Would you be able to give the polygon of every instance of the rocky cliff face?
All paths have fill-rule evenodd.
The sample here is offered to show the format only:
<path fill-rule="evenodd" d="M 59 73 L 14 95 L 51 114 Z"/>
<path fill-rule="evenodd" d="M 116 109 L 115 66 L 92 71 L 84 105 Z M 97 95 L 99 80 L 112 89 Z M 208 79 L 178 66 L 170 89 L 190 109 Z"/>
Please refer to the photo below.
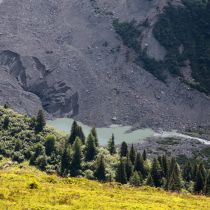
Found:
<path fill-rule="evenodd" d="M 148 55 L 159 60 L 164 58 L 165 50 L 154 38 L 152 32 L 152 27 L 168 0 L 116 0 L 112 1 L 104 0 L 2 0 L 0 6 L 0 103 L 9 102 L 16 110 L 34 115 L 41 106 L 51 115 L 58 116 L 72 116 L 91 125 L 107 125 L 113 123 L 132 124 L 138 126 L 170 128 L 182 128 L 208 124 L 210 120 L 210 99 L 203 94 L 190 88 L 177 79 L 169 76 L 167 84 L 161 82 L 140 67 L 135 65 L 132 60 L 132 51 L 126 48 L 113 29 L 112 22 L 116 17 L 123 21 L 129 21 L 135 18 L 138 22 L 147 20 L 149 24 L 143 33 L 142 46 L 147 46 Z M 179 3 L 177 0 L 172 3 Z"/>

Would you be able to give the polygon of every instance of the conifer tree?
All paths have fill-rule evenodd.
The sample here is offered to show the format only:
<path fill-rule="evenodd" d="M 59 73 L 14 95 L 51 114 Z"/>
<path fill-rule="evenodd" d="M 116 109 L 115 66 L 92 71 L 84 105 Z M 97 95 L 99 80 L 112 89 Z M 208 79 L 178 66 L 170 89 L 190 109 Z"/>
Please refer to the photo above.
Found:
<path fill-rule="evenodd" d="M 199 167 L 197 163 L 195 163 L 193 167 L 193 181 L 197 180 L 196 179 L 197 173 L 199 171 Z"/>
<path fill-rule="evenodd" d="M 116 175 L 116 181 L 122 184 L 126 184 L 127 182 L 126 169 L 124 161 L 121 159 L 119 164 L 117 168 Z"/>
<path fill-rule="evenodd" d="M 134 171 L 134 172 L 130 178 L 129 183 L 133 186 L 141 186 L 143 181 L 141 175 L 141 174 L 136 171 Z"/>
<path fill-rule="evenodd" d="M 116 150 L 114 138 L 114 134 L 111 135 L 113 136 L 109 139 L 108 144 L 108 150 L 112 156 L 113 155 L 116 154 Z"/>
<path fill-rule="evenodd" d="M 72 156 L 72 151 L 70 146 L 67 146 L 64 150 L 64 151 L 61 158 L 61 175 L 66 176 L 64 175 L 69 175 L 70 173 L 71 160 Z"/>
<path fill-rule="evenodd" d="M 149 174 L 146 181 L 146 185 L 153 187 L 154 185 L 153 179 L 151 175 L 151 173 L 149 173 Z"/>
<path fill-rule="evenodd" d="M 95 144 L 97 148 L 99 146 L 99 142 L 96 129 L 94 126 L 91 130 L 91 134 L 92 134 L 95 140 Z"/>
<path fill-rule="evenodd" d="M 53 135 L 49 135 L 46 137 L 45 144 L 45 149 L 46 155 L 50 156 L 52 153 L 53 152 L 55 151 L 55 147 L 56 137 Z"/>
<path fill-rule="evenodd" d="M 126 157 L 128 153 L 128 147 L 126 142 L 122 142 L 121 147 L 120 153 L 121 157 Z"/>
<path fill-rule="evenodd" d="M 181 174 L 179 166 L 176 162 L 175 165 L 171 174 L 169 178 L 168 186 L 168 190 L 174 191 L 178 191 L 178 192 L 180 191 L 182 186 L 181 185 Z"/>
<path fill-rule="evenodd" d="M 168 174 L 168 178 L 170 178 L 172 174 L 176 164 L 177 163 L 175 158 L 173 156 L 170 161 Z"/>
<path fill-rule="evenodd" d="M 187 182 L 189 182 L 193 180 L 193 169 L 191 163 L 188 161 L 185 165 L 182 172 L 183 179 Z"/>
<path fill-rule="evenodd" d="M 136 157 L 136 154 L 133 144 L 132 145 L 129 153 L 130 159 L 133 165 L 134 165 Z"/>
<path fill-rule="evenodd" d="M 3 121 L 3 129 L 6 129 L 4 130 L 8 129 L 10 122 L 10 120 L 8 116 L 5 116 L 4 120 Z"/>
<path fill-rule="evenodd" d="M 88 162 L 89 161 L 95 160 L 94 159 L 97 153 L 96 145 L 95 144 L 95 139 L 91 133 L 88 135 L 88 137 L 86 143 L 86 151 L 85 158 Z"/>
<path fill-rule="evenodd" d="M 43 111 L 41 110 L 39 110 L 37 115 L 36 122 L 35 130 L 37 133 L 42 132 L 46 124 L 46 123 Z"/>
<path fill-rule="evenodd" d="M 130 159 L 129 155 L 128 154 L 125 161 L 127 161 L 125 163 L 126 167 L 126 171 L 127 179 L 129 180 L 133 172 L 133 166 Z"/>
<path fill-rule="evenodd" d="M 81 145 L 82 143 L 80 139 L 78 138 L 80 137 L 76 137 L 76 139 L 73 145 L 73 154 L 71 164 L 71 172 L 70 170 L 71 176 L 77 176 L 81 174 L 81 168 L 82 156 Z"/>
<path fill-rule="evenodd" d="M 144 161 L 148 160 L 147 159 L 146 149 L 145 151 L 144 149 L 142 156 Z"/>
<path fill-rule="evenodd" d="M 84 134 L 82 130 L 82 127 L 78 125 L 76 121 L 73 121 L 73 123 L 71 129 L 71 133 L 69 137 L 68 142 L 69 143 L 73 145 L 75 140 L 76 140 L 76 137 L 79 137 L 82 143 L 85 144 L 85 138 Z"/>
<path fill-rule="evenodd" d="M 204 180 L 206 180 L 206 170 L 204 166 L 203 162 L 200 163 L 198 168 L 202 175 Z"/>
<path fill-rule="evenodd" d="M 77 130 L 78 126 L 76 121 L 73 121 L 71 129 L 71 133 L 69 138 L 68 143 L 73 144 L 78 134 L 77 135 Z"/>
<path fill-rule="evenodd" d="M 81 126 L 77 126 L 77 137 L 79 137 L 79 139 L 80 139 L 82 144 L 85 144 L 85 135 L 84 134 Z"/>
<path fill-rule="evenodd" d="M 196 193 L 202 193 L 204 189 L 205 185 L 205 181 L 201 171 L 199 170 L 198 169 L 197 174 L 195 178 L 194 191 Z"/>
<path fill-rule="evenodd" d="M 106 175 L 105 166 L 104 157 L 102 156 L 101 155 L 100 159 L 97 164 L 96 170 L 94 174 L 96 178 L 100 181 L 106 181 Z"/>
<path fill-rule="evenodd" d="M 143 159 L 140 153 L 137 153 L 137 154 L 134 167 L 134 171 L 141 172 L 141 173 L 143 177 L 144 178 L 145 178 L 147 174 L 147 172 L 145 168 Z"/>
<path fill-rule="evenodd" d="M 161 167 L 162 169 L 162 157 L 160 156 L 158 156 L 158 160 Z"/>
<path fill-rule="evenodd" d="M 161 169 L 159 162 L 156 158 L 154 158 L 152 164 L 151 174 L 153 181 L 155 187 L 161 187 L 162 184 Z"/>
<path fill-rule="evenodd" d="M 169 161 L 166 156 L 167 155 L 163 155 L 162 158 L 162 173 L 165 178 L 167 178 L 168 174 L 169 166 Z"/>
<path fill-rule="evenodd" d="M 209 173 L 206 180 L 205 189 L 205 194 L 209 196 L 210 194 L 210 173 Z"/>
<path fill-rule="evenodd" d="M 5 103 L 4 105 L 4 109 L 8 109 L 10 107 L 9 103 Z"/>
<path fill-rule="evenodd" d="M 166 184 L 165 185 L 166 189 L 168 189 L 169 190 L 171 182 L 171 178 L 172 180 L 171 176 L 172 178 L 174 170 L 176 163 L 177 163 L 175 158 L 173 157 L 172 157 L 169 162 L 169 167 L 168 174 L 166 178 Z"/>

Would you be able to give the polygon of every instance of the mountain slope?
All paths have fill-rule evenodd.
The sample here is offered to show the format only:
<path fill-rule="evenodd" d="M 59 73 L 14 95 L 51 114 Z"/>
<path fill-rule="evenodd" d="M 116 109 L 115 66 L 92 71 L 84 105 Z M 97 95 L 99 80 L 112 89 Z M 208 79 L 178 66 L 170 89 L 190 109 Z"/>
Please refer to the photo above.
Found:
<path fill-rule="evenodd" d="M 165 49 L 157 42 L 152 34 L 152 29 L 158 15 L 166 4 L 167 0 L 156 0 L 152 1 L 144 0 L 109 1 L 105 0 L 89 1 L 63 0 L 30 1 L 24 0 L 3 0 L 0 6 L 0 75 L 2 79 L 0 83 L 0 103 L 9 102 L 16 110 L 32 114 L 36 113 L 38 108 L 43 107 L 50 115 L 59 116 L 72 116 L 88 124 L 107 125 L 113 123 L 112 118 L 115 123 L 132 124 L 142 127 L 183 128 L 209 124 L 210 99 L 198 91 L 190 88 L 176 78 L 169 76 L 166 84 L 158 80 L 152 75 L 133 62 L 133 51 L 124 46 L 120 38 L 115 32 L 112 23 L 117 17 L 121 21 L 130 21 L 134 18 L 139 22 L 148 21 L 149 25 L 143 30 L 142 46 L 147 46 L 149 55 L 159 60 L 163 59 L 166 53 Z M 172 1 L 176 5 L 180 1 Z"/>
<path fill-rule="evenodd" d="M 18 210 L 27 209 L 48 209 L 57 210 L 84 209 L 88 210 L 99 209 L 108 209 L 112 210 L 125 209 L 154 209 L 163 210 L 170 209 L 179 210 L 184 209 L 188 210 L 197 209 L 207 210 L 210 206 L 209 202 L 210 198 L 201 196 L 195 196 L 183 194 L 169 193 L 162 190 L 148 187 L 134 188 L 119 185 L 112 183 L 102 184 L 98 182 L 77 178 L 60 178 L 56 176 L 51 176 L 39 171 L 32 167 L 28 167 L 26 163 L 19 166 L 14 165 L 10 162 L 1 161 L 0 179 L 1 183 L 0 196 L 0 208 L 3 209 L 13 210 L 14 209 Z"/>

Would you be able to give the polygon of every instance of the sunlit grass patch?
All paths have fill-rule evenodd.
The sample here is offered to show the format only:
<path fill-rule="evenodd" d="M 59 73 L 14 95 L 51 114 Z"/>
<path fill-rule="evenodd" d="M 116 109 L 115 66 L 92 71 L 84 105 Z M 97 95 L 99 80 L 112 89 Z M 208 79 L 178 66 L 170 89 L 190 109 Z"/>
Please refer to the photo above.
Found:
<path fill-rule="evenodd" d="M 40 171 L 24 162 L 22 165 L 11 165 L 4 169 L 0 170 L 0 209 L 4 210 L 71 210 L 75 209 L 88 210 L 121 210 L 130 209 L 134 210 L 149 209 L 159 210 L 171 209 L 175 210 L 179 209 L 181 210 L 185 209 L 194 210 L 200 209 L 205 210 L 210 209 L 210 198 L 202 196 L 196 196 L 185 194 L 170 193 L 163 190 L 149 187 L 133 188 L 135 187 L 124 186 L 114 183 L 107 183 L 103 184 L 96 181 L 92 181 L 81 178 L 63 178 L 53 175 L 48 175 Z"/>

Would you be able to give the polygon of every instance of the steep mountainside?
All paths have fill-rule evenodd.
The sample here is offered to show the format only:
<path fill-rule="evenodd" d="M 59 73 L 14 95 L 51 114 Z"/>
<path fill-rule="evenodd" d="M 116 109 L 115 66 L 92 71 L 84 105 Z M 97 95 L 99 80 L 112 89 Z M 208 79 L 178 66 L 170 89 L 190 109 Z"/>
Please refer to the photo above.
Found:
<path fill-rule="evenodd" d="M 167 4 L 167 0 L 116 0 L 112 1 L 106 0 L 24 0 L 2 0 L 0 6 L 0 100 L 2 104 L 7 102 L 18 111 L 33 114 L 42 106 L 50 115 L 59 116 L 71 116 L 90 124 L 105 125 L 114 123 L 133 124 L 137 126 L 175 128 L 191 127 L 199 125 L 207 125 L 210 121 L 210 99 L 203 93 L 191 88 L 177 78 L 169 75 L 165 83 L 159 80 L 147 71 L 143 69 L 143 65 L 137 65 L 133 62 L 134 52 L 125 46 L 113 27 L 113 21 L 117 18 L 121 21 L 130 21 L 134 19 L 139 23 L 146 23 L 141 35 L 141 48 L 147 47 L 147 54 L 157 60 L 162 60 L 167 52 L 153 36 L 152 30 L 159 14 L 163 12 L 163 7 Z M 178 0 L 171 0 L 172 4 L 181 4 Z"/>

